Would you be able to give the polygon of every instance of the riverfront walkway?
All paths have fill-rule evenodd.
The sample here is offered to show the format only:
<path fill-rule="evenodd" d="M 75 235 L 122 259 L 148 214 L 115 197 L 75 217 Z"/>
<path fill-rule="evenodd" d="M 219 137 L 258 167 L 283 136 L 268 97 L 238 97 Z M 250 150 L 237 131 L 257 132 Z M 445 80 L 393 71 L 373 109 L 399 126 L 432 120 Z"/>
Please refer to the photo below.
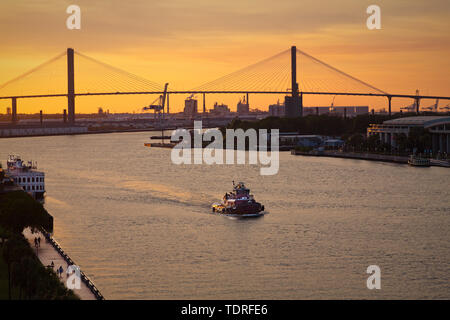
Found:
<path fill-rule="evenodd" d="M 313 156 L 320 157 L 330 157 L 352 159 L 364 160 L 377 161 L 388 162 L 402 164 L 408 164 L 409 157 L 405 156 L 400 156 L 384 154 L 364 153 L 348 152 L 332 151 L 328 151 L 316 152 L 318 151 L 305 152 L 292 149 L 291 151 L 291 155 Z M 430 165 L 432 166 L 445 167 L 450 168 L 450 160 L 444 160 L 430 159 Z"/>
<path fill-rule="evenodd" d="M 64 258 L 53 246 L 45 237 L 42 233 L 39 232 L 32 234 L 30 229 L 26 228 L 23 232 L 25 238 L 29 241 L 30 245 L 37 255 L 39 259 L 44 266 L 50 266 L 53 261 L 55 270 L 61 266 L 62 266 L 64 270 L 59 280 L 67 287 L 66 280 L 67 282 L 67 275 L 66 271 L 68 266 L 68 264 Z M 95 296 L 91 290 L 84 281 L 80 281 L 81 286 L 80 289 L 73 289 L 76 295 L 77 295 L 83 300 L 97 300 L 96 296 Z M 34 240 L 37 236 L 41 238 L 40 244 L 40 248 L 36 250 Z"/>
<path fill-rule="evenodd" d="M 344 158 L 351 159 L 366 160 L 388 162 L 406 164 L 408 163 L 408 157 L 403 156 L 387 155 L 381 154 L 363 153 L 343 152 L 333 151 L 311 152 L 305 152 L 299 151 L 292 149 L 290 153 L 293 155 L 312 156 L 327 157 Z"/>

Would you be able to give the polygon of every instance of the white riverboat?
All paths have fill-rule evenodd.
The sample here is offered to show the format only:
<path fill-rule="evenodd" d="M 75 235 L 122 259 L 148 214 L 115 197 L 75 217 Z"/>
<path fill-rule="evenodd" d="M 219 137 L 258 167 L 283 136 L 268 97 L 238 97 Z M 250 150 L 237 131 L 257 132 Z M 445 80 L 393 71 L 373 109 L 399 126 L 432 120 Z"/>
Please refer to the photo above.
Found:
<path fill-rule="evenodd" d="M 7 175 L 13 179 L 16 184 L 35 198 L 37 199 L 41 199 L 44 197 L 45 189 L 45 176 L 44 172 L 37 171 L 37 166 L 36 162 L 29 161 L 26 163 L 22 160 L 20 156 L 10 155 L 7 161 L 7 166 L 6 171 Z"/>
<path fill-rule="evenodd" d="M 412 154 L 408 160 L 408 164 L 412 166 L 421 167 L 430 167 L 430 159 L 425 158 L 421 158 L 417 156 L 413 155 Z"/>

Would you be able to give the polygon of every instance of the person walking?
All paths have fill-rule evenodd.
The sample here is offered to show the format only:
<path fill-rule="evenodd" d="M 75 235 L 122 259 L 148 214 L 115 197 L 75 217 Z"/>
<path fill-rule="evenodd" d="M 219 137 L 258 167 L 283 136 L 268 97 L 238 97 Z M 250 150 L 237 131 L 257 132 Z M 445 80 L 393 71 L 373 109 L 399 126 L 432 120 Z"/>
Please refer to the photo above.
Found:
<path fill-rule="evenodd" d="M 38 242 L 38 246 L 40 249 L 40 246 L 41 240 L 40 235 L 37 240 Z"/>
<path fill-rule="evenodd" d="M 36 237 L 35 236 L 34 241 L 36 252 L 37 257 L 38 255 L 38 241 Z"/>
<path fill-rule="evenodd" d="M 61 265 L 58 270 L 59 276 L 61 278 L 63 272 L 63 268 Z"/>

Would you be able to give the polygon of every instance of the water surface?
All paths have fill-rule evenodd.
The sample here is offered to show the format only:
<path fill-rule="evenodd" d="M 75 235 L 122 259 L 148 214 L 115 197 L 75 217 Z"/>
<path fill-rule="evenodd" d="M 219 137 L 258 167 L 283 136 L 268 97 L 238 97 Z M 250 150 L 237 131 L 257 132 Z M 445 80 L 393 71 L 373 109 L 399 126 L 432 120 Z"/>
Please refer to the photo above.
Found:
<path fill-rule="evenodd" d="M 4 165 L 8 154 L 13 153 L 38 161 L 39 169 L 46 172 L 46 207 L 55 219 L 55 237 L 69 254 L 93 280 L 107 299 L 283 299 L 374 298 L 423 299 L 450 298 L 450 170 L 445 168 L 415 168 L 402 165 L 355 160 L 293 156 L 288 153 L 280 153 L 280 170 L 276 176 L 260 176 L 258 165 L 237 166 L 175 165 L 170 162 L 170 149 L 152 149 L 142 146 L 148 141 L 149 132 L 68 136 L 0 139 L 0 158 Z M 258 201 L 262 202 L 270 213 L 262 218 L 254 220 L 234 220 L 210 214 L 210 204 L 219 199 L 230 189 L 232 180 L 245 181 Z M 381 290 L 368 290 L 366 268 L 374 264 L 381 268 Z"/>

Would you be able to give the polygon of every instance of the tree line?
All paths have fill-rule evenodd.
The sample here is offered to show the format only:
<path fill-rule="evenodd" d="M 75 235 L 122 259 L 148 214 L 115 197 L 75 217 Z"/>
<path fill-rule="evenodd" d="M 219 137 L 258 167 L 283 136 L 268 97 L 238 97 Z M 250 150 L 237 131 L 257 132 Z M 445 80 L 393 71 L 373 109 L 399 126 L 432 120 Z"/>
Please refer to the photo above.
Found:
<path fill-rule="evenodd" d="M 385 121 L 402 117 L 415 116 L 418 114 L 412 113 L 396 113 L 391 116 L 379 114 L 369 114 L 359 115 L 351 118 L 325 114 L 326 115 L 310 115 L 303 117 L 291 118 L 269 117 L 256 121 L 247 121 L 236 118 L 225 127 L 221 128 L 222 132 L 226 129 L 236 129 L 240 128 L 244 130 L 251 129 L 279 129 L 280 133 L 291 132 L 306 135 L 320 135 L 338 137 L 345 141 L 345 151 L 384 152 L 390 152 L 394 151 L 403 154 L 409 154 L 415 150 L 418 152 L 423 153 L 432 149 L 431 135 L 426 129 L 420 128 L 412 128 L 408 136 L 404 134 L 398 134 L 394 135 L 395 149 L 388 143 L 381 141 L 379 135 L 374 135 L 367 137 L 367 129 L 370 124 L 381 124 Z M 420 115 L 435 115 L 437 113 L 425 112 Z"/>
<path fill-rule="evenodd" d="M 236 129 L 240 128 L 246 130 L 251 128 L 256 129 L 278 129 L 282 132 L 293 132 L 308 135 L 316 135 L 339 136 L 356 133 L 365 133 L 369 124 L 380 124 L 389 119 L 388 115 L 375 115 L 369 114 L 361 115 L 351 118 L 346 118 L 338 116 L 337 115 L 310 115 L 303 117 L 292 118 L 282 117 L 269 117 L 256 121 L 251 121 L 241 120 L 237 118 L 228 124 L 227 129 Z"/>

